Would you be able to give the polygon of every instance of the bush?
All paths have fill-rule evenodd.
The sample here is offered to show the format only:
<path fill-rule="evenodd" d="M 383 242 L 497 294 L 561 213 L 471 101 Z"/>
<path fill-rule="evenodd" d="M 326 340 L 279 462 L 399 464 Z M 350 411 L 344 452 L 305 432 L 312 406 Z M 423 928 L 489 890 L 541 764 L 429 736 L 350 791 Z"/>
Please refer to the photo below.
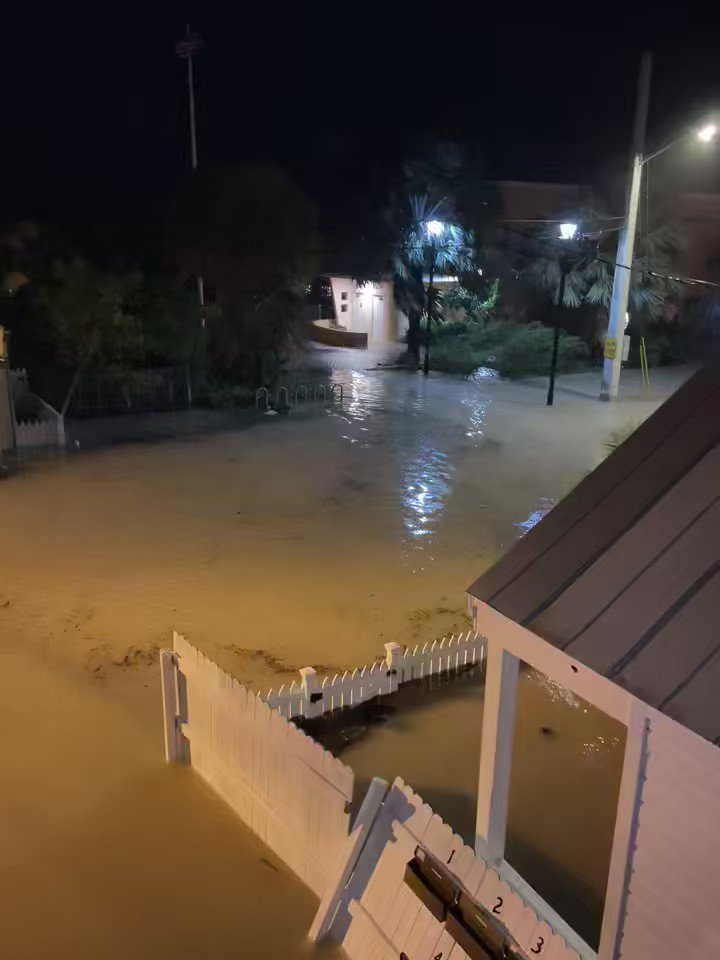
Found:
<path fill-rule="evenodd" d="M 214 409 L 227 409 L 252 406 L 255 402 L 255 389 L 246 385 L 217 382 L 208 385 L 203 399 L 208 406 Z"/>
<path fill-rule="evenodd" d="M 452 325 L 452 329 L 442 328 L 438 333 L 435 344 L 431 352 L 431 367 L 447 372 L 468 374 L 480 366 L 495 368 L 503 376 L 513 378 L 548 373 L 551 359 L 553 332 L 551 328 L 536 324 L 517 326 L 499 323 L 494 323 L 481 330 L 464 327 L 458 331 L 457 325 Z M 567 335 L 561 330 L 558 354 L 558 372 L 566 373 L 586 366 L 590 359 L 590 348 L 581 338 Z"/>

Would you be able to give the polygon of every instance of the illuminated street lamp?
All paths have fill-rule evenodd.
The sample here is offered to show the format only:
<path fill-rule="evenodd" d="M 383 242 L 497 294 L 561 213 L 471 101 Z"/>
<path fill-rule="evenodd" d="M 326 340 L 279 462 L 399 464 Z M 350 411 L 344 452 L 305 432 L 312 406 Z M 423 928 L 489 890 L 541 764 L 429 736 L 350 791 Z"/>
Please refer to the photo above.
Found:
<path fill-rule="evenodd" d="M 692 137 L 706 144 L 714 141 L 720 132 L 716 124 L 709 122 L 698 128 L 685 129 L 677 136 L 656 151 L 648 155 L 642 154 L 642 143 L 649 88 L 649 62 L 643 63 L 638 104 L 640 123 L 636 122 L 633 164 L 626 204 L 625 222 L 619 236 L 607 332 L 605 337 L 603 371 L 600 396 L 600 400 L 613 400 L 618 398 L 622 355 L 622 339 L 627 315 L 635 236 L 643 167 L 648 163 L 680 142 Z"/>
<path fill-rule="evenodd" d="M 445 225 L 442 221 L 436 220 L 432 220 L 426 223 L 427 232 L 433 237 L 437 237 L 441 236 L 445 229 Z"/>
<path fill-rule="evenodd" d="M 553 337 L 548 392 L 546 402 L 546 406 L 552 406 L 554 401 L 555 380 L 559 348 L 560 324 L 560 309 L 563 303 L 567 273 L 569 272 L 570 262 L 568 254 L 573 251 L 563 248 L 560 253 L 559 261 L 560 267 L 560 279 L 557 302 L 555 309 L 553 329 Z M 566 242 L 573 250 L 576 245 L 570 242 L 577 238 L 578 224 L 574 222 L 566 222 L 559 225 L 559 239 Z"/>
<path fill-rule="evenodd" d="M 712 123 L 708 123 L 697 131 L 696 135 L 699 140 L 706 143 L 713 141 L 716 137 L 718 132 L 716 125 Z"/>

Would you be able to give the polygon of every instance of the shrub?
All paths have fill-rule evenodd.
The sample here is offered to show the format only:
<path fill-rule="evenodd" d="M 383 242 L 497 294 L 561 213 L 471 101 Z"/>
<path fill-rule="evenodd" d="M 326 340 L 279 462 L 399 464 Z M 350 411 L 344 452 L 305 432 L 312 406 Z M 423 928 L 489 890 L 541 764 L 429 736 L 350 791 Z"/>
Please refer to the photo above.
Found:
<path fill-rule="evenodd" d="M 431 353 L 431 367 L 447 372 L 468 374 L 480 366 L 492 367 L 504 376 L 512 378 L 548 373 L 551 359 L 553 332 L 551 328 L 536 324 L 517 326 L 494 322 L 483 329 L 464 327 L 458 331 L 457 325 L 451 325 L 454 329 L 441 328 Z M 570 336 L 561 331 L 558 354 L 558 372 L 568 372 L 582 368 L 590 361 L 590 352 L 588 345 L 579 337 Z"/>
<path fill-rule="evenodd" d="M 208 384 L 204 398 L 206 405 L 214 409 L 226 409 L 251 406 L 255 403 L 255 389 L 246 385 L 217 382 Z"/>

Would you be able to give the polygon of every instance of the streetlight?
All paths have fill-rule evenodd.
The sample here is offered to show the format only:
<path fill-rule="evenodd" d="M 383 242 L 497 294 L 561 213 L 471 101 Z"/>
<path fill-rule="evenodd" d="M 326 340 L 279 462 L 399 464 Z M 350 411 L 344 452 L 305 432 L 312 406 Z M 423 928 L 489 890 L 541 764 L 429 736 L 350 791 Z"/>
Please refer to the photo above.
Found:
<path fill-rule="evenodd" d="M 552 406 L 554 401 L 555 379 L 559 348 L 560 324 L 560 310 L 563 303 L 567 273 L 569 272 L 569 256 L 570 250 L 562 249 L 559 259 L 560 267 L 560 279 L 557 303 L 555 308 L 551 362 L 546 406 Z M 560 223 L 559 232 L 561 241 L 573 241 L 577 233 L 578 227 L 576 222 Z"/>
<path fill-rule="evenodd" d="M 443 234 L 445 230 L 445 223 L 438 220 L 431 220 L 425 223 L 425 228 L 428 235 L 430 253 L 428 266 L 429 274 L 429 281 L 427 291 L 427 325 L 425 351 L 423 366 L 423 372 L 426 377 L 429 373 L 430 357 L 430 345 L 432 314 L 433 305 L 432 292 L 437 250 L 437 241 Z"/>
<path fill-rule="evenodd" d="M 643 167 L 648 163 L 680 142 L 693 136 L 704 143 L 711 143 L 717 136 L 719 131 L 715 123 L 708 123 L 697 129 L 686 129 L 662 147 L 649 155 L 644 155 L 639 149 L 634 153 L 629 192 L 627 196 L 625 221 L 619 237 L 607 332 L 605 340 L 603 370 L 600 400 L 614 400 L 618 397 L 622 355 L 621 347 L 628 304 L 636 227 Z M 648 73 L 646 84 L 650 85 Z"/>

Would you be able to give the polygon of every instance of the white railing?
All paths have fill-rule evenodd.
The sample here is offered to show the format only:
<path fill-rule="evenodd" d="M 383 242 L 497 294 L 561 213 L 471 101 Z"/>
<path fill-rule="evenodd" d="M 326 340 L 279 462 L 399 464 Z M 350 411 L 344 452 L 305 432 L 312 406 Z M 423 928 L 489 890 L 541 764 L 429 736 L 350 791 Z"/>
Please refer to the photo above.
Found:
<path fill-rule="evenodd" d="M 356 706 L 375 697 L 393 693 L 404 683 L 458 670 L 484 662 L 486 639 L 469 630 L 466 634 L 447 638 L 411 648 L 404 648 L 398 643 L 385 644 L 386 658 L 360 668 L 320 680 L 314 668 L 308 667 L 300 669 L 300 680 L 292 682 L 290 686 L 283 685 L 276 691 L 272 689 L 262 698 L 272 709 L 276 709 L 288 719 L 299 716 L 310 719 L 339 708 Z"/>

